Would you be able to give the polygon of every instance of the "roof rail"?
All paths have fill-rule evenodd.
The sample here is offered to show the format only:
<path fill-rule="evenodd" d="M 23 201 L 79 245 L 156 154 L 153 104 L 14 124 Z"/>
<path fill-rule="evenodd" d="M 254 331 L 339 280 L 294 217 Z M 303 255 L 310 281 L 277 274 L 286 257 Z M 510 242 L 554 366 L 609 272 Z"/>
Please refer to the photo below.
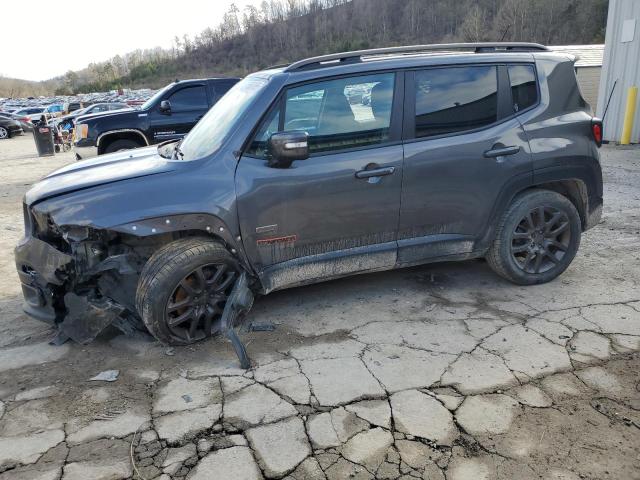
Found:
<path fill-rule="evenodd" d="M 391 47 L 352 51 L 325 55 L 307 58 L 290 64 L 284 71 L 287 72 L 322 66 L 326 63 L 326 66 L 332 66 L 337 63 L 359 62 L 364 57 L 397 54 L 407 54 L 433 51 L 472 50 L 476 53 L 499 52 L 548 51 L 547 47 L 541 44 L 524 42 L 482 42 L 480 43 L 460 43 L 420 45 Z"/>

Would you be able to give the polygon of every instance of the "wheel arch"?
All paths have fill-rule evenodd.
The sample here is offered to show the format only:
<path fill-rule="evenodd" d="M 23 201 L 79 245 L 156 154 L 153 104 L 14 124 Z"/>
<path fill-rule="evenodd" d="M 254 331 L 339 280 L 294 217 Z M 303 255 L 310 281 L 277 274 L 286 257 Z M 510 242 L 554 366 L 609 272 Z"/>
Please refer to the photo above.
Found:
<path fill-rule="evenodd" d="M 589 193 L 588 180 L 579 175 L 567 175 L 568 171 L 562 176 L 558 170 L 543 175 L 529 174 L 515 177 L 503 187 L 495 203 L 484 235 L 478 240 L 475 251 L 484 251 L 488 249 L 494 238 L 497 227 L 501 217 L 517 196 L 527 191 L 534 189 L 548 190 L 556 192 L 568 198 L 576 208 L 579 214 L 583 231 L 588 227 L 587 223 L 589 208 Z"/>
<path fill-rule="evenodd" d="M 118 129 L 116 130 L 112 130 L 102 133 L 97 137 L 96 144 L 99 154 L 103 154 L 107 147 L 116 140 L 130 140 L 140 144 L 140 146 L 149 146 L 149 141 L 141 130 L 135 129 Z"/>
<path fill-rule="evenodd" d="M 240 237 L 234 237 L 233 233 L 222 219 L 212 214 L 199 213 L 195 214 L 169 215 L 144 219 L 115 226 L 107 229 L 130 236 L 149 239 L 165 237 L 167 242 L 180 238 L 192 236 L 199 236 L 218 241 L 224 245 L 239 261 L 248 272 L 253 273 L 253 270 L 244 250 Z"/>

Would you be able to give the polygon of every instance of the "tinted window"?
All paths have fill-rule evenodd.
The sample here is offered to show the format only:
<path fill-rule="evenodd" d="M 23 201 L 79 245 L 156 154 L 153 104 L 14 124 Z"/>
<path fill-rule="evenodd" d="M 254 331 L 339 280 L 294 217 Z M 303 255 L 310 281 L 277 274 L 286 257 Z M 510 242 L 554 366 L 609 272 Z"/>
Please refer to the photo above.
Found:
<path fill-rule="evenodd" d="M 497 75 L 495 66 L 475 66 L 471 67 L 436 68 L 416 72 L 415 80 L 416 98 L 416 137 L 426 137 L 459 132 L 475 129 L 494 123 L 497 119 Z"/>
<path fill-rule="evenodd" d="M 535 72 L 532 66 L 518 65 L 508 67 L 510 81 L 512 94 L 513 108 L 515 112 L 523 110 L 533 105 L 537 102 L 537 89 Z"/>
<path fill-rule="evenodd" d="M 380 74 L 345 78 L 309 84 L 287 90 L 285 97 L 285 110 L 284 119 L 279 119 L 279 110 L 275 109 L 267 117 L 259 129 L 249 149 L 248 153 L 262 157 L 266 156 L 266 143 L 270 135 L 279 131 L 306 131 L 309 135 L 309 149 L 311 153 L 324 152 L 378 144 L 389 140 L 395 73 Z"/>
<path fill-rule="evenodd" d="M 203 109 L 207 109 L 208 105 L 206 94 L 204 86 L 195 86 L 181 89 L 170 95 L 168 99 L 171 104 L 171 110 L 175 112 Z"/>

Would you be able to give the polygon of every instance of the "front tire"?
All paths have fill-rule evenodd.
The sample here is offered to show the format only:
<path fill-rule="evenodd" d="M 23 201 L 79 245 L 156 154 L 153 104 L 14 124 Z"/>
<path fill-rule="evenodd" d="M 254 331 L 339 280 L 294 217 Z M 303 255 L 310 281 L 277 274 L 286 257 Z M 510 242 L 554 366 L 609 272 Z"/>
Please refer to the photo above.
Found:
<path fill-rule="evenodd" d="M 239 275 L 240 267 L 232 255 L 219 243 L 199 237 L 190 237 L 169 243 L 155 252 L 145 265 L 141 273 L 136 294 L 136 306 L 139 314 L 151 334 L 161 342 L 172 345 L 187 345 L 211 336 L 219 331 L 222 312 L 227 299 Z"/>
<path fill-rule="evenodd" d="M 116 140 L 107 146 L 104 153 L 112 153 L 127 150 L 133 149 L 141 147 L 141 144 L 131 140 L 124 139 L 120 140 Z"/>
<path fill-rule="evenodd" d="M 581 220 L 576 208 L 570 200 L 556 192 L 543 190 L 530 190 L 516 197 L 503 216 L 497 230 L 495 239 L 486 256 L 487 262 L 497 274 L 519 285 L 529 285 L 545 283 L 554 279 L 567 269 L 577 252 L 581 237 Z"/>

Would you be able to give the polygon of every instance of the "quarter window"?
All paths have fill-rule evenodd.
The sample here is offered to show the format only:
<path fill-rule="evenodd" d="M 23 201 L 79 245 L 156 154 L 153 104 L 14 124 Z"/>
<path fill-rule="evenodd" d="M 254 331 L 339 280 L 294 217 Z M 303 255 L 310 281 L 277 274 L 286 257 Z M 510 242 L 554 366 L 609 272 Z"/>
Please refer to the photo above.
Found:
<path fill-rule="evenodd" d="M 395 77 L 393 73 L 379 74 L 344 78 L 314 83 L 288 89 L 284 97 L 284 116 L 280 119 L 280 108 L 274 108 L 268 116 L 264 119 L 247 151 L 250 155 L 265 158 L 267 154 L 266 147 L 269 136 L 279 131 L 306 131 L 309 135 L 309 153 L 327 152 L 384 143 L 390 139 L 390 127 Z"/>
<path fill-rule="evenodd" d="M 415 115 L 415 136 L 419 138 L 468 131 L 497 122 L 497 71 L 495 66 L 471 66 L 465 67 L 437 68 L 419 71 L 415 75 Z"/>
<path fill-rule="evenodd" d="M 516 65 L 508 67 L 512 96 L 513 106 L 514 112 L 518 112 L 536 104 L 538 93 L 535 72 L 532 66 L 524 65 Z"/>
<path fill-rule="evenodd" d="M 171 105 L 171 108 L 173 112 L 199 110 L 206 109 L 208 105 L 205 88 L 204 86 L 194 86 L 181 89 L 171 95 L 168 99 Z"/>

